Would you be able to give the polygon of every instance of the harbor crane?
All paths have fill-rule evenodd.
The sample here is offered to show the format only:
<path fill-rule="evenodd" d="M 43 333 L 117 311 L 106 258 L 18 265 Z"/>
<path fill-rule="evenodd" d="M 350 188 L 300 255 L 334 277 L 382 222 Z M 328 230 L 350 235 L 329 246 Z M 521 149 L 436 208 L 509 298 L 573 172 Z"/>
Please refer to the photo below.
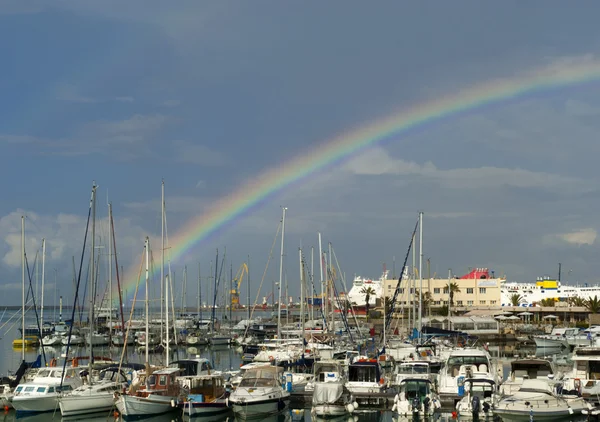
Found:
<path fill-rule="evenodd" d="M 231 309 L 238 309 L 241 307 L 240 300 L 240 287 L 244 277 L 248 274 L 248 265 L 244 262 L 240 267 L 235 277 L 232 281 L 230 294 L 231 298 Z"/>

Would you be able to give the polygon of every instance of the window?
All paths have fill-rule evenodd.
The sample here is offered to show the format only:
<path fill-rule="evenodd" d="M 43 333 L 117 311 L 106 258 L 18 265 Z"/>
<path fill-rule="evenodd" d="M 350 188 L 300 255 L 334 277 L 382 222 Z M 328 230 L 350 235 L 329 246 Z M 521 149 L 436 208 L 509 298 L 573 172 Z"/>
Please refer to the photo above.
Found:
<path fill-rule="evenodd" d="M 467 305 L 469 306 L 473 305 L 473 301 L 471 300 L 469 301 L 467 301 Z"/>
<path fill-rule="evenodd" d="M 167 376 L 165 375 L 160 375 L 159 380 L 159 385 L 161 386 L 165 386 L 167 383 Z"/>
<path fill-rule="evenodd" d="M 445 294 L 448 294 L 449 292 L 448 287 L 446 287 L 443 289 L 443 293 Z"/>
<path fill-rule="evenodd" d="M 441 301 L 434 301 L 434 305 L 439 305 L 437 306 L 441 305 Z"/>
<path fill-rule="evenodd" d="M 480 305 L 485 305 L 486 303 L 486 301 L 484 300 L 480 300 Z"/>
<path fill-rule="evenodd" d="M 410 294 L 413 294 L 414 293 L 414 289 L 412 288 L 410 288 Z"/>
<path fill-rule="evenodd" d="M 399 291 L 400 294 L 403 294 L 404 292 L 404 288 L 400 288 Z"/>
<path fill-rule="evenodd" d="M 486 288 L 479 288 L 479 293 L 481 294 L 485 294 L 486 292 Z"/>
<path fill-rule="evenodd" d="M 434 288 L 434 294 L 439 294 L 440 292 L 440 288 Z"/>
<path fill-rule="evenodd" d="M 491 300 L 490 303 L 491 305 L 495 305 L 496 304 L 496 300 Z"/>
<path fill-rule="evenodd" d="M 45 387 L 38 387 L 36 392 L 39 393 L 44 393 L 46 389 Z"/>
<path fill-rule="evenodd" d="M 457 303 L 458 306 L 462 306 L 463 305 L 463 301 L 462 300 L 458 300 Z"/>
<path fill-rule="evenodd" d="M 466 293 L 469 294 L 473 294 L 473 288 L 467 288 L 467 289 Z"/>

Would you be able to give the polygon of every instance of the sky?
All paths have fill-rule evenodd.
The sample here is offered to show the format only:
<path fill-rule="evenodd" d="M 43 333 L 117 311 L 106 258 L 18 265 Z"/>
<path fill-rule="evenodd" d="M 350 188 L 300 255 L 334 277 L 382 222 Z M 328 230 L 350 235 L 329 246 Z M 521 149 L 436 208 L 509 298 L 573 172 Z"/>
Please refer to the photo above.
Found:
<path fill-rule="evenodd" d="M 472 87 L 503 78 L 518 78 L 532 69 L 551 66 L 563 69 L 600 61 L 599 3 L 584 0 L 575 8 L 561 1 L 447 2 L 362 1 L 346 0 L 290 2 L 270 1 L 169 2 L 155 1 L 8 0 L 0 3 L 0 148 L 2 185 L 0 207 L 0 305 L 19 303 L 21 296 L 21 216 L 26 215 L 26 250 L 34 280 L 33 262 L 46 238 L 46 304 L 56 303 L 56 295 L 73 296 L 73 256 L 79 273 L 92 183 L 97 182 L 97 226 L 100 291 L 106 288 L 108 257 L 107 202 L 113 203 L 118 262 L 131 297 L 131 274 L 137 274 L 146 236 L 150 238 L 154 269 L 160 264 L 161 180 L 165 181 L 168 245 L 178 298 L 183 294 L 183 270 L 187 266 L 187 304 L 196 303 L 198 267 L 206 290 L 217 250 L 226 257 L 223 273 L 228 275 L 250 257 L 252 297 L 263 280 L 260 298 L 268 295 L 279 276 L 280 238 L 276 237 L 283 207 L 287 207 L 283 273 L 289 284 L 289 295 L 298 296 L 300 246 L 310 267 L 311 247 L 317 248 L 317 231 L 332 247 L 348 284 L 356 274 L 378 278 L 384 265 L 399 272 L 419 210 L 424 212 L 423 258 L 430 261 L 431 275 L 464 274 L 472 267 L 486 267 L 514 281 L 531 281 L 542 275 L 556 276 L 560 262 L 564 282 L 600 282 L 598 235 L 599 181 L 600 80 L 538 91 L 428 122 L 413 130 L 395 134 L 293 180 L 188 245 L 180 245 L 193 221 L 199 222 L 265 172 L 274 180 L 298 155 L 317 155 L 332 140 L 427 101 L 455 96 Z M 81 269 L 83 281 L 88 271 L 87 256 Z M 153 293 L 160 280 L 151 276 Z"/>

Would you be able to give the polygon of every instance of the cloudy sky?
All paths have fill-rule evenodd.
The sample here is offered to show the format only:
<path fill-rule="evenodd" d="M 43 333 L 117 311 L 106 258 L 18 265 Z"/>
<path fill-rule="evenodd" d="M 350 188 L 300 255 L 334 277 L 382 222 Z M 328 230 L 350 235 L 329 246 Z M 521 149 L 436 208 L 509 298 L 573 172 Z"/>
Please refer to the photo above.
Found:
<path fill-rule="evenodd" d="M 80 259 L 92 181 L 98 182 L 98 246 L 107 245 L 106 201 L 113 203 L 119 259 L 126 272 L 138 267 L 145 236 L 150 235 L 155 262 L 159 254 L 161 178 L 165 180 L 169 240 L 177 241 L 190 219 L 196 219 L 263 172 L 280 168 L 301 154 L 317 153 L 331 140 L 395 113 L 400 115 L 421 102 L 455 96 L 472 86 L 503 78 L 516 79 L 534 69 L 554 66 L 564 69 L 598 61 L 600 49 L 599 4 L 589 1 L 573 5 L 551 1 L 456 2 L 272 1 L 63 1 L 5 0 L 0 5 L 0 148 L 2 185 L 0 207 L 0 305 L 20 300 L 20 215 L 27 215 L 27 253 L 31 265 L 44 237 L 47 242 L 46 270 L 51 304 L 55 293 L 71 295 L 73 255 Z M 424 256 L 431 261 L 431 274 L 466 273 L 469 267 L 487 267 L 516 281 L 555 274 L 561 261 L 565 278 L 589 283 L 600 280 L 597 234 L 600 205 L 598 170 L 600 117 L 599 83 L 590 81 L 536 92 L 446 118 L 431 121 L 415 130 L 399 133 L 328 166 L 271 195 L 172 260 L 178 284 L 184 264 L 195 281 L 199 262 L 206 277 L 217 248 L 227 248 L 227 265 L 236 268 L 250 255 L 254 290 L 262 278 L 284 205 L 289 208 L 286 224 L 285 273 L 290 281 L 298 279 L 298 247 L 302 245 L 308 258 L 320 232 L 325 243 L 332 242 L 343 273 L 350 279 L 356 274 L 378 277 L 383 264 L 401 266 L 419 209 L 424 211 Z M 265 278 L 266 289 L 278 276 L 279 244 L 275 246 Z M 101 279 L 106 279 L 106 252 L 101 259 Z"/>

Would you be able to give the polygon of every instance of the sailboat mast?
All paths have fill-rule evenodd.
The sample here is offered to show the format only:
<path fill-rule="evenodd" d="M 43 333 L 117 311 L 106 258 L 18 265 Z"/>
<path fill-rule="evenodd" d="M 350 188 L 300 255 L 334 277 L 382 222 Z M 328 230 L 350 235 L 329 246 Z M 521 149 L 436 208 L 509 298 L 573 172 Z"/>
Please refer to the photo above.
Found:
<path fill-rule="evenodd" d="M 200 321 L 201 321 L 201 265 L 202 264 L 198 263 L 198 292 L 197 311 L 197 316 Z"/>
<path fill-rule="evenodd" d="M 89 357 L 88 370 L 91 378 L 93 363 L 92 341 L 94 322 L 94 311 L 95 289 L 95 277 L 96 273 L 95 258 L 95 230 L 96 208 L 96 191 L 97 187 L 94 182 L 92 190 L 92 222 L 91 243 L 90 266 L 91 271 L 90 280 L 90 286 L 89 290 L 90 294 L 89 323 Z"/>
<path fill-rule="evenodd" d="M 423 327 L 422 318 L 423 311 L 422 307 L 423 297 L 423 279 L 422 275 L 423 255 L 423 213 L 422 210 L 419 214 L 419 226 L 420 230 L 419 237 L 419 290 L 419 343 L 421 342 L 422 336 L 421 332 Z"/>
<path fill-rule="evenodd" d="M 250 307 L 250 297 L 251 293 L 250 288 L 250 270 L 249 272 L 250 266 L 250 258 L 248 254 L 247 265 L 247 304 L 248 321 L 249 323 L 251 314 Z"/>
<path fill-rule="evenodd" d="M 147 368 L 149 365 L 149 239 L 150 238 L 146 237 L 145 242 L 145 296 L 145 311 L 146 315 L 145 324 L 145 363 Z"/>
<path fill-rule="evenodd" d="M 165 189 L 164 178 L 161 183 L 161 265 L 160 272 L 161 276 L 160 283 L 161 294 L 160 307 L 160 335 L 161 343 L 162 345 L 164 327 L 163 326 L 163 321 L 164 309 L 163 302 L 165 296 L 166 284 L 165 276 L 164 271 L 164 266 L 165 236 L 164 232 L 165 230 L 165 208 L 164 187 Z M 168 330 L 168 323 L 165 329 Z"/>
<path fill-rule="evenodd" d="M 321 289 L 321 305 L 322 315 L 326 317 L 325 299 L 325 295 L 323 277 L 323 272 L 322 249 L 321 234 L 319 231 L 318 233 L 319 258 L 320 279 Z M 326 327 L 323 328 L 326 329 Z"/>
<path fill-rule="evenodd" d="M 113 301 L 112 278 L 112 264 L 113 260 L 112 233 L 109 226 L 108 234 L 109 238 L 108 243 L 108 255 L 109 263 L 108 268 L 109 290 L 109 339 L 112 339 L 113 322 L 112 321 Z M 111 208 L 110 204 L 108 204 L 108 209 L 109 225 L 111 220 L 112 222 Z"/>
<path fill-rule="evenodd" d="M 21 218 L 21 243 L 22 277 L 22 358 L 25 362 L 25 293 L 25 244 L 25 218 L 23 215 Z"/>
<path fill-rule="evenodd" d="M 302 337 L 302 341 L 304 345 L 305 329 L 305 318 L 304 311 L 305 291 L 305 287 L 304 268 L 302 256 L 302 250 L 303 249 L 299 248 L 299 256 L 300 278 L 301 288 L 300 307 L 301 329 Z"/>
<path fill-rule="evenodd" d="M 282 217 L 282 225 L 281 248 L 280 259 L 279 280 L 279 284 L 278 315 L 277 338 L 280 339 L 281 337 L 281 306 L 282 294 L 283 268 L 284 245 L 285 223 L 285 219 L 287 208 L 283 206 Z"/>
<path fill-rule="evenodd" d="M 45 264 L 46 252 L 46 248 L 45 237 L 42 240 L 42 270 L 41 293 L 41 297 L 40 314 L 41 328 L 42 332 L 41 335 L 43 335 L 44 317 L 44 298 L 45 276 Z"/>
<path fill-rule="evenodd" d="M 335 282 L 333 274 L 332 258 L 331 245 L 331 241 L 328 244 L 328 260 L 329 264 L 328 269 L 328 276 L 329 284 L 331 291 L 330 295 L 327 296 L 331 299 L 331 329 L 335 336 L 335 295 L 334 282 Z"/>

